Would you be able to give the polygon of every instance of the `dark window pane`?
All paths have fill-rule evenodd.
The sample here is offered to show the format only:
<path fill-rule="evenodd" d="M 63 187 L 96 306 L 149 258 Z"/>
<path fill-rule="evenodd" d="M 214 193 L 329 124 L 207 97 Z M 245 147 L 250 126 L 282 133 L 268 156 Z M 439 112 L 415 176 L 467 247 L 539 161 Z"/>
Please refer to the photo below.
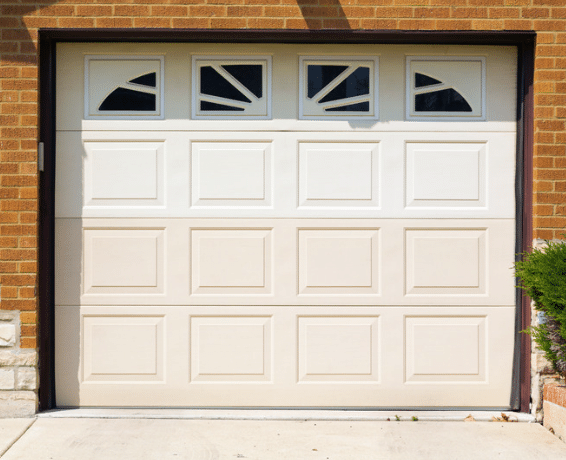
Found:
<path fill-rule="evenodd" d="M 263 94 L 262 90 L 263 84 L 263 77 L 262 79 L 263 67 L 260 65 L 223 65 L 222 67 L 259 99 Z"/>
<path fill-rule="evenodd" d="M 442 82 L 436 79 L 420 73 L 415 73 L 415 87 L 417 88 L 429 86 L 438 84 L 442 83 Z"/>
<path fill-rule="evenodd" d="M 210 66 L 203 66 L 200 70 L 200 90 L 201 94 L 211 95 L 213 96 L 245 102 L 251 102 L 248 98 L 239 91 L 215 70 Z"/>
<path fill-rule="evenodd" d="M 153 72 L 138 77 L 133 79 L 128 82 L 132 83 L 150 87 L 156 87 L 156 74 L 157 73 Z"/>
<path fill-rule="evenodd" d="M 236 107 L 205 101 L 201 101 L 200 104 L 200 109 L 203 111 L 244 111 L 244 108 Z"/>
<path fill-rule="evenodd" d="M 307 86 L 307 94 L 309 99 L 313 97 L 343 72 L 348 68 L 348 66 L 338 65 L 308 65 L 307 72 L 307 77 L 308 81 Z"/>
<path fill-rule="evenodd" d="M 438 91 L 415 95 L 415 111 L 420 112 L 472 112 L 472 108 L 469 104 L 458 92 L 453 89 L 446 89 Z"/>
<path fill-rule="evenodd" d="M 361 103 L 352 104 L 344 106 L 330 108 L 326 108 L 325 111 L 328 112 L 346 112 L 344 111 L 353 112 L 369 112 L 369 102 L 359 102 Z"/>
<path fill-rule="evenodd" d="M 99 108 L 100 111 L 156 111 L 156 95 L 119 87 L 112 92 L 102 103 Z"/>
<path fill-rule="evenodd" d="M 354 72 L 338 85 L 323 98 L 318 102 L 327 102 L 332 101 L 369 94 L 369 68 L 365 67 L 360 67 L 354 71 Z"/>

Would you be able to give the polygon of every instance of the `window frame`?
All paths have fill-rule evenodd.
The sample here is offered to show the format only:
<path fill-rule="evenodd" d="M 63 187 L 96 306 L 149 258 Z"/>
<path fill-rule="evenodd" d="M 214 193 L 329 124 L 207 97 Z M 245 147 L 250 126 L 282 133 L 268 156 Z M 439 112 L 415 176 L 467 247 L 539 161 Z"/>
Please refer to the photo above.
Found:
<path fill-rule="evenodd" d="M 84 119 L 89 120 L 152 120 L 165 118 L 165 55 L 96 55 L 90 54 L 84 56 Z M 149 94 L 156 94 L 156 111 L 99 111 L 96 107 L 91 111 L 89 94 L 90 82 L 90 61 L 103 61 L 101 60 L 132 61 L 141 61 L 148 60 L 159 61 L 159 69 L 156 76 L 157 78 L 155 92 L 145 91 Z M 110 95 L 112 91 L 118 88 L 111 89 L 108 95 Z M 128 83 L 127 80 L 124 84 Z"/>
<path fill-rule="evenodd" d="M 374 121 L 379 120 L 379 55 L 358 55 L 354 56 L 332 55 L 314 56 L 306 55 L 299 57 L 299 87 L 297 92 L 299 112 L 298 120 L 341 120 L 345 121 L 354 120 L 370 120 Z M 320 62 L 326 62 L 333 63 L 337 65 L 352 65 L 352 63 L 371 63 L 370 70 L 370 113 L 358 112 L 352 112 L 347 115 L 342 114 L 336 115 L 331 112 L 324 115 L 310 115 L 304 113 L 305 107 L 304 101 L 307 96 L 307 67 L 309 63 L 315 64 Z"/>
<path fill-rule="evenodd" d="M 271 120 L 272 116 L 272 56 L 264 55 L 207 55 L 193 54 L 191 60 L 191 119 L 198 120 Z M 213 113 L 202 114 L 198 104 L 200 101 L 200 92 L 199 83 L 200 81 L 198 61 L 218 61 L 219 66 L 223 63 L 234 61 L 234 64 L 241 63 L 245 64 L 256 61 L 259 63 L 265 63 L 265 86 L 262 90 L 266 108 L 265 115 L 256 115 L 240 112 L 241 116 L 234 112 L 221 112 L 217 115 Z"/>
<path fill-rule="evenodd" d="M 438 55 L 412 56 L 406 56 L 406 63 L 405 84 L 406 88 L 405 95 L 406 100 L 405 107 L 405 120 L 410 121 L 487 121 L 487 84 L 486 57 L 477 55 L 465 55 L 443 56 Z M 411 63 L 417 61 L 475 61 L 481 63 L 481 107 L 479 113 L 472 108 L 472 112 L 417 112 L 414 108 L 415 96 L 426 92 L 424 87 L 415 90 L 413 83 L 413 75 Z M 449 83 L 442 82 L 443 86 L 438 85 L 438 90 L 452 88 Z"/>

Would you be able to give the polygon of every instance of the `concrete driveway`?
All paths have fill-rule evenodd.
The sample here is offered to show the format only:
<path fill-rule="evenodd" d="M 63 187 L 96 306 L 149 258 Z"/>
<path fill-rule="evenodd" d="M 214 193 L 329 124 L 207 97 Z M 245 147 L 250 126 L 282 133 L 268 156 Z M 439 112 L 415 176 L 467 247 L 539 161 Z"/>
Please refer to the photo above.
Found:
<path fill-rule="evenodd" d="M 566 460 L 566 444 L 538 424 L 531 423 L 414 421 L 348 421 L 206 420 L 127 418 L 39 418 L 35 419 L 0 420 L 0 451 L 2 460 L 31 459 L 35 460 L 150 459 L 162 460 L 167 459 L 249 459 L 262 460 L 273 459 L 354 460 L 385 459 L 461 460 L 468 459 L 522 459 Z"/>

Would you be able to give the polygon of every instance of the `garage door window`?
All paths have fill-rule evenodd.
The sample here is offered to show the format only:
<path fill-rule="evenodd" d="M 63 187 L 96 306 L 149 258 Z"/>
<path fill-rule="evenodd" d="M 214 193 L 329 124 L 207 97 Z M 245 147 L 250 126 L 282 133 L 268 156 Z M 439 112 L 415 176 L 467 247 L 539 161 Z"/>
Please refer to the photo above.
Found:
<path fill-rule="evenodd" d="M 485 58 L 479 57 L 440 57 L 432 56 L 424 57 L 407 57 L 407 119 L 468 120 L 485 120 Z"/>
<path fill-rule="evenodd" d="M 271 61 L 268 57 L 245 59 L 223 57 L 217 58 L 193 57 L 193 112 L 196 118 L 270 118 L 270 90 L 269 85 L 270 79 Z"/>
<path fill-rule="evenodd" d="M 138 57 L 120 56 L 85 56 L 85 118 L 125 119 L 130 118 L 161 118 L 163 113 L 162 101 L 163 57 L 159 56 Z"/>
<path fill-rule="evenodd" d="M 377 60 L 360 61 L 346 60 L 336 60 L 320 57 L 302 59 L 300 82 L 302 88 L 301 109 L 301 118 L 315 119 L 332 117 L 337 118 L 366 117 L 375 118 L 377 111 Z"/>

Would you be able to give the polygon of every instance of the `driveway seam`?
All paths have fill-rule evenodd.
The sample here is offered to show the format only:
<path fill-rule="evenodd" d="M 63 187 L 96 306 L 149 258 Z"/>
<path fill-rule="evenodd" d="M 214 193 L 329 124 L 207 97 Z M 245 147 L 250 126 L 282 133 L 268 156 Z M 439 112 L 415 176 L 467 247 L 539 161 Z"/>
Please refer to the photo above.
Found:
<path fill-rule="evenodd" d="M 21 431 L 22 432 L 13 439 L 13 440 L 4 450 L 0 451 L 0 458 L 4 456 L 4 454 L 8 452 L 12 447 L 29 429 L 37 420 L 36 416 L 31 423 Z"/>

